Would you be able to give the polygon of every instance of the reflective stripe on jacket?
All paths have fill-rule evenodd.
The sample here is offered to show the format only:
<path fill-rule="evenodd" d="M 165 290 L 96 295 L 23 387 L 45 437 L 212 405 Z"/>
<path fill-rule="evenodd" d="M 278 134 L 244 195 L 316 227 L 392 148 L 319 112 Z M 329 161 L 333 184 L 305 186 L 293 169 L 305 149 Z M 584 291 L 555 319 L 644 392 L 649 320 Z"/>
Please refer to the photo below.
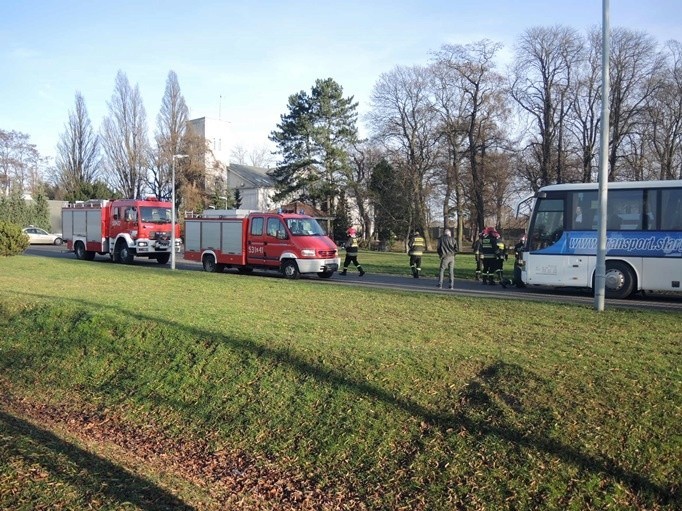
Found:
<path fill-rule="evenodd" d="M 491 237 L 486 235 L 481 238 L 480 250 L 481 258 L 486 259 L 493 259 L 497 257 L 497 251 L 498 251 L 496 238 Z"/>
<path fill-rule="evenodd" d="M 419 236 L 414 236 L 411 240 L 409 244 L 409 255 L 414 256 L 419 256 L 423 255 L 423 251 L 425 248 L 425 241 L 423 237 Z"/>
<path fill-rule="evenodd" d="M 358 243 L 357 238 L 353 237 L 348 237 L 348 238 L 345 244 L 346 253 L 349 255 L 357 255 L 358 251 Z"/>

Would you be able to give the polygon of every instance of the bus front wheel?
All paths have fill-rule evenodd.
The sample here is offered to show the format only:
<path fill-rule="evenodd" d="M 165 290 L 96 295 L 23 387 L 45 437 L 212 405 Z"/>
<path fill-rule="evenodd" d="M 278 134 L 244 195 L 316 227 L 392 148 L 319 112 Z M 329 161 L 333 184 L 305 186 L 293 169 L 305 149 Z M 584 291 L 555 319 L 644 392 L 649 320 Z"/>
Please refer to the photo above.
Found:
<path fill-rule="evenodd" d="M 620 299 L 626 298 L 632 294 L 635 288 L 635 276 L 630 266 L 620 261 L 606 261 L 605 286 L 605 297 Z"/>

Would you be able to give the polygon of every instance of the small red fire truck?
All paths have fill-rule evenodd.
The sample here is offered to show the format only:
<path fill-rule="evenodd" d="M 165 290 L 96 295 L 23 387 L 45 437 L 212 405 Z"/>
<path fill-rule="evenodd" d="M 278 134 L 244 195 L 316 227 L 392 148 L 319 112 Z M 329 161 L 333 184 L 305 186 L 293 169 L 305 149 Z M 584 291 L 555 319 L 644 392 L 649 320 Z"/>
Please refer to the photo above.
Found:
<path fill-rule="evenodd" d="M 113 261 L 128 264 L 132 263 L 135 257 L 145 257 L 157 260 L 159 264 L 167 264 L 171 255 L 172 206 L 170 202 L 160 201 L 155 198 L 142 199 L 102 200 L 97 199 L 72 203 L 62 209 L 62 236 L 69 250 L 74 251 L 77 258 L 84 260 L 93 260 L 96 254 L 109 255 Z M 176 225 L 176 252 L 180 250 L 181 244 L 179 225 Z"/>
<path fill-rule="evenodd" d="M 314 218 L 306 215 L 291 213 L 268 213 L 243 210 L 207 210 L 199 218 L 185 218 L 185 259 L 201 262 L 205 271 L 220 272 L 227 268 L 235 268 L 242 273 L 249 273 L 255 269 L 277 270 L 289 279 L 295 279 L 301 274 L 316 274 L 322 278 L 330 278 L 340 265 L 337 247 Z"/>

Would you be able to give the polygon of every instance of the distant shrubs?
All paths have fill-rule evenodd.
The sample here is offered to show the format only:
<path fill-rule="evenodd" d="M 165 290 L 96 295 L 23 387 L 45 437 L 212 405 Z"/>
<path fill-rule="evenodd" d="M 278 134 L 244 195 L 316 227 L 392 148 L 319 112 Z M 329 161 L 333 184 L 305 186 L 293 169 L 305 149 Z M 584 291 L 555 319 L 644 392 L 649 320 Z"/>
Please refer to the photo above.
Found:
<path fill-rule="evenodd" d="M 22 232 L 22 228 L 16 224 L 0 220 L 0 256 L 11 256 L 21 254 L 29 245 L 29 239 L 27 235 Z"/>

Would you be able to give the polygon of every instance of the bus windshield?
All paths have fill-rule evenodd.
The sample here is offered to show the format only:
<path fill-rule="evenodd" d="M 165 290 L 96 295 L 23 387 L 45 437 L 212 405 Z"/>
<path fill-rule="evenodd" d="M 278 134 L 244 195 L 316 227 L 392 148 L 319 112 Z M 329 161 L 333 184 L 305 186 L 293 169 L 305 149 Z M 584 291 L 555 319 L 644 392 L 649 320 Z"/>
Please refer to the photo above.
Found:
<path fill-rule="evenodd" d="M 528 243 L 529 250 L 536 250 L 548 247 L 555 243 L 562 235 L 564 228 L 564 200 L 560 198 L 558 199 L 540 199 L 536 205 L 534 221 L 531 226 L 531 229 L 528 235 Z"/>

